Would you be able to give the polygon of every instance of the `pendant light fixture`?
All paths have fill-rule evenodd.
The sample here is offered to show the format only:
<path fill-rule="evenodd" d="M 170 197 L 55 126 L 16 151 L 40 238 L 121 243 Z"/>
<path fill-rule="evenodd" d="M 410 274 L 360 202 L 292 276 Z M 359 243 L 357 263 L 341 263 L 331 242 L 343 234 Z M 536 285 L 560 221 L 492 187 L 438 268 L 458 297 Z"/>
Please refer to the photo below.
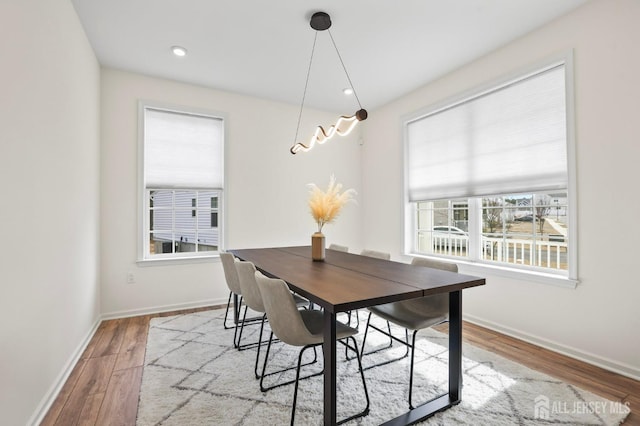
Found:
<path fill-rule="evenodd" d="M 339 51 L 329 29 L 332 23 L 329 15 L 324 12 L 315 12 L 310 19 L 310 25 L 316 32 L 313 45 L 300 109 L 294 142 L 294 144 L 290 149 L 290 153 L 295 154 L 300 151 L 306 152 L 312 149 L 316 143 L 322 144 L 336 135 L 341 136 L 346 136 L 353 130 L 359 121 L 367 119 L 368 114 L 366 110 L 362 108 L 360 101 L 354 88 Z M 318 126 L 313 135 L 306 144 L 297 142 L 300 123 L 304 106 L 309 79 L 318 33 L 326 30 L 328 34 L 339 58 L 351 89 L 358 103 L 359 109 L 351 116 L 340 116 L 335 124 L 331 126 L 326 131 L 322 126 Z"/>

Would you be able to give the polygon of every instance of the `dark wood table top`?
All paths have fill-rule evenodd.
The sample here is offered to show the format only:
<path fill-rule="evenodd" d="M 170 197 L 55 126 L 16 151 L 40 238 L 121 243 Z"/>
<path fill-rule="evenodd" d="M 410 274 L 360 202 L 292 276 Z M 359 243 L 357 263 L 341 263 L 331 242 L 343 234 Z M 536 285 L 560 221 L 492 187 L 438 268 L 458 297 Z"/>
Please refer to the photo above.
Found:
<path fill-rule="evenodd" d="M 340 312 L 433 294 L 455 291 L 485 284 L 485 280 L 481 278 L 440 270 L 331 250 L 326 250 L 326 259 L 320 263 L 312 260 L 310 246 L 228 250 L 237 257 L 254 263 L 257 268 L 267 275 L 282 279 L 287 282 L 294 291 L 332 312 Z"/>

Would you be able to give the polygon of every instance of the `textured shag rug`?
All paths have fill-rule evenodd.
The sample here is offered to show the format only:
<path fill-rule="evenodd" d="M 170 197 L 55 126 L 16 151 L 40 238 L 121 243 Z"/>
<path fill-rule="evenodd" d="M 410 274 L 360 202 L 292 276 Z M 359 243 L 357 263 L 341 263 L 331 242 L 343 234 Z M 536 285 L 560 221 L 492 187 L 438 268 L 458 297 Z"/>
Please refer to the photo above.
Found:
<path fill-rule="evenodd" d="M 154 318 L 150 324 L 138 411 L 137 425 L 289 425 L 293 384 L 262 393 L 253 372 L 256 349 L 240 351 L 232 347 L 233 330 L 223 330 L 224 310 L 212 310 L 184 315 Z M 462 403 L 436 415 L 420 424 L 433 425 L 617 425 L 627 416 L 629 409 L 624 405 L 610 401 L 471 345 L 463 344 L 463 380 Z M 408 356 L 400 361 L 366 370 L 365 375 L 371 401 L 370 414 L 348 424 L 377 425 L 407 410 L 409 362 Z M 414 386 L 414 403 L 427 400 L 447 392 L 448 336 L 430 329 L 418 332 Z M 338 345 L 338 420 L 362 410 L 365 400 L 356 360 L 345 361 L 343 345 Z M 322 425 L 322 375 L 301 381 L 296 412 L 296 425 Z M 299 349 L 278 342 L 272 348 L 267 369 L 271 371 L 295 365 Z M 393 348 L 362 357 L 364 367 L 404 354 L 405 347 L 395 342 Z M 374 331 L 367 338 L 367 350 L 387 344 L 388 339 Z M 267 385 L 295 378 L 293 370 L 266 378 Z M 242 343 L 257 341 L 259 326 L 246 327 Z M 322 371 L 322 361 L 304 368 L 302 375 Z M 360 332 L 356 338 L 361 345 L 367 310 L 361 311 Z M 313 352 L 308 350 L 305 358 L 311 359 Z M 404 335 L 402 330 L 396 329 L 398 337 Z"/>

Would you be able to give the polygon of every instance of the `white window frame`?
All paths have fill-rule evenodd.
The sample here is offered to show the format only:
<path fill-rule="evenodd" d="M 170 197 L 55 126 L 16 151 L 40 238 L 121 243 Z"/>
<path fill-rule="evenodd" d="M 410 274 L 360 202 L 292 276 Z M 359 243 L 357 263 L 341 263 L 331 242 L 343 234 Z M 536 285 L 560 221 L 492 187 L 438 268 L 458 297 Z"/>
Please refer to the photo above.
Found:
<path fill-rule="evenodd" d="M 227 139 L 226 120 L 226 113 L 214 112 L 197 108 L 180 106 L 141 99 L 138 103 L 138 186 L 137 197 L 138 201 L 137 208 L 138 223 L 137 242 L 137 263 L 142 264 L 152 264 L 157 262 L 188 263 L 203 261 L 219 257 L 219 253 L 225 249 L 225 230 L 226 204 L 225 199 L 226 165 L 226 143 Z M 213 118 L 222 120 L 223 134 L 222 153 L 223 165 L 222 188 L 192 188 L 199 191 L 210 190 L 218 192 L 218 205 L 217 209 L 218 217 L 218 251 L 212 251 L 171 253 L 151 255 L 149 243 L 149 191 L 146 187 L 144 166 L 145 156 L 145 137 L 144 133 L 146 108 L 186 114 L 190 114 Z"/>
<path fill-rule="evenodd" d="M 403 253 L 408 256 L 443 257 L 435 255 L 425 255 L 417 252 L 415 247 L 417 223 L 416 203 L 409 201 L 408 186 L 408 168 L 407 149 L 408 145 L 407 128 L 408 123 L 425 116 L 494 90 L 497 88 L 556 65 L 564 64 L 565 71 L 567 167 L 568 225 L 569 240 L 568 245 L 568 270 L 560 272 L 525 269 L 493 264 L 481 260 L 478 254 L 480 247 L 470 247 L 468 258 L 450 257 L 443 258 L 457 263 L 464 267 L 467 272 L 480 274 L 488 272 L 497 275 L 571 288 L 575 288 L 579 281 L 578 276 L 577 194 L 575 134 L 574 80 L 573 51 L 570 50 L 521 69 L 433 105 L 410 114 L 402 118 L 402 135 L 404 143 L 404 177 L 403 188 L 404 224 Z M 482 227 L 481 198 L 469 198 L 469 234 L 481 235 Z M 479 246 L 480 238 L 476 238 Z"/>

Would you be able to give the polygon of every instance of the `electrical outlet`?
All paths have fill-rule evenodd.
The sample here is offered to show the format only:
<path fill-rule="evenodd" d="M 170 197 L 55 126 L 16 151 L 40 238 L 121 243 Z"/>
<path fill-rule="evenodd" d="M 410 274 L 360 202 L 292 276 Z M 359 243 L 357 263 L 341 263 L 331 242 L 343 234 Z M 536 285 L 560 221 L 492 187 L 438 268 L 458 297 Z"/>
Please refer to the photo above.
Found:
<path fill-rule="evenodd" d="M 132 272 L 128 272 L 127 275 L 127 282 L 128 284 L 132 284 L 135 283 L 135 278 L 133 273 Z"/>

